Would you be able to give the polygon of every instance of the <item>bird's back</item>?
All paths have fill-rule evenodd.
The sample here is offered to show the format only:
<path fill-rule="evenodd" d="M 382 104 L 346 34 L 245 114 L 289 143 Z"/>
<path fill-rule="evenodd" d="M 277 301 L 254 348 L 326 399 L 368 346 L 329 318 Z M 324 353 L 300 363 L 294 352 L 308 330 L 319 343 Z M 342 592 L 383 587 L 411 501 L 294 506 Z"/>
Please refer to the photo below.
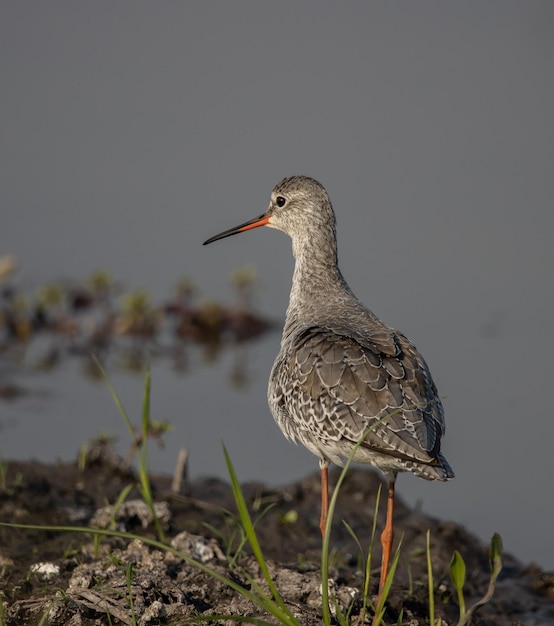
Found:
<path fill-rule="evenodd" d="M 357 441 L 363 440 L 354 455 L 354 460 L 373 464 L 387 474 L 406 470 L 429 480 L 445 480 L 453 476 L 452 470 L 440 452 L 440 444 L 445 428 L 443 408 L 427 365 L 413 344 L 402 334 L 389 328 L 356 301 L 349 307 L 341 301 L 342 315 L 332 312 L 332 306 L 327 306 L 322 320 L 308 319 L 306 325 L 290 323 L 270 377 L 268 393 L 270 408 L 279 426 L 288 438 L 304 445 L 322 459 L 340 464 L 351 454 Z"/>

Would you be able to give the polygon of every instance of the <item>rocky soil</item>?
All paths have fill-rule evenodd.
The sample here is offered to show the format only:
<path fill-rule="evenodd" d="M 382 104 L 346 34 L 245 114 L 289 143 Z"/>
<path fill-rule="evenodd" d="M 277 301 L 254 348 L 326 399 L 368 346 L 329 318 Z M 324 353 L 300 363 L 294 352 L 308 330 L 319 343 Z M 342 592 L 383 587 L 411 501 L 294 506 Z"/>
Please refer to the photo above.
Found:
<path fill-rule="evenodd" d="M 143 542 L 111 537 L 95 541 L 91 535 L 0 526 L 0 624 L 8 626 L 39 624 L 58 626 L 134 624 L 153 625 L 196 623 L 255 623 L 254 618 L 276 621 L 225 582 L 178 557 Z M 279 488 L 269 488 L 261 484 L 244 484 L 243 491 L 257 521 L 256 528 L 274 582 L 287 606 L 303 626 L 322 625 L 321 598 L 319 512 L 319 476 L 314 474 L 299 482 Z M 428 625 L 429 609 L 425 545 L 426 533 L 430 528 L 435 587 L 435 612 L 448 626 L 458 623 L 456 594 L 449 579 L 449 562 L 455 549 L 461 553 L 467 565 L 466 597 L 468 606 L 485 594 L 489 578 L 488 547 L 455 523 L 434 519 L 409 508 L 398 499 L 395 519 L 397 538 L 402 537 L 402 553 L 385 616 L 385 624 Z M 76 464 L 8 463 L 6 477 L 0 477 L 0 521 L 25 524 L 89 526 L 104 526 L 112 521 L 113 505 L 124 488 L 136 482 L 136 477 L 115 459 L 99 457 L 82 472 Z M 171 491 L 169 477 L 152 478 L 159 513 L 170 545 L 250 592 L 256 583 L 266 588 L 258 566 L 246 545 L 242 549 L 231 487 L 220 479 L 199 479 L 187 484 L 179 495 Z M 372 623 L 369 614 L 363 619 L 363 578 L 360 550 L 341 520 L 347 521 L 365 551 L 368 547 L 379 479 L 370 469 L 351 469 L 341 491 L 331 537 L 331 591 L 341 611 L 350 611 L 350 624 Z M 554 575 L 504 554 L 504 565 L 493 599 L 475 614 L 474 625 L 510 624 L 541 625 L 554 624 Z M 149 516 L 133 488 L 117 515 L 116 528 L 152 538 L 156 536 Z M 374 601 L 379 568 L 371 576 L 370 593 Z M 378 544 L 371 562 L 377 567 L 381 559 Z M 384 524 L 384 512 L 379 514 L 378 529 Z"/>

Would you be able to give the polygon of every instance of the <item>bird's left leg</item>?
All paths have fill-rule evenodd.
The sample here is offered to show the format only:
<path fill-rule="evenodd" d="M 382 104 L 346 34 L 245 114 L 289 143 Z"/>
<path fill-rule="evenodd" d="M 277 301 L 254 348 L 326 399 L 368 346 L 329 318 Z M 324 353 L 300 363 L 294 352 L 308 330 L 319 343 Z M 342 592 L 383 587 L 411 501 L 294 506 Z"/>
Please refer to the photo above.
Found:
<path fill-rule="evenodd" d="M 393 521 L 394 505 L 395 475 L 389 480 L 388 487 L 387 511 L 385 527 L 381 535 L 382 553 L 382 557 L 379 588 L 376 606 L 376 610 L 373 622 L 373 626 L 377 625 L 377 617 L 381 610 L 383 600 L 382 595 L 388 572 L 393 540 Z"/>
<path fill-rule="evenodd" d="M 387 513 L 385 527 L 381 535 L 382 553 L 382 559 L 379 589 L 379 595 L 382 592 L 388 572 L 394 535 L 393 530 L 394 496 L 395 494 L 395 479 L 390 479 L 388 486 Z"/>

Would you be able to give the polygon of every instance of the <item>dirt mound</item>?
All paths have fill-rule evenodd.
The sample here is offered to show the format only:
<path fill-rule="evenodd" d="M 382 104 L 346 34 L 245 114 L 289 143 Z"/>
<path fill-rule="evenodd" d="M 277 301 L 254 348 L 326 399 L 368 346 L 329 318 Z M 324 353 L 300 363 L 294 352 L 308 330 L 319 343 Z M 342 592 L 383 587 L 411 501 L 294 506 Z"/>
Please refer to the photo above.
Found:
<path fill-rule="evenodd" d="M 220 614 L 273 619 L 236 590 L 266 585 L 258 565 L 242 542 L 231 487 L 218 479 L 198 479 L 187 485 L 185 494 L 172 494 L 168 477 L 153 477 L 153 489 L 171 546 L 220 574 L 218 579 L 172 554 L 142 542 L 107 537 L 95 543 L 90 535 L 0 527 L 0 592 L 6 626 L 44 623 L 57 625 L 102 624 L 176 624 Z M 319 512 L 319 476 L 314 474 L 299 482 L 280 488 L 269 488 L 261 484 L 244 484 L 243 492 L 257 522 L 256 529 L 272 577 L 289 610 L 305 626 L 321 624 L 321 598 Z M 466 599 L 469 606 L 486 592 L 489 572 L 488 547 L 455 523 L 436 520 L 411 509 L 398 499 L 395 515 L 396 537 L 402 537 L 402 554 L 385 615 L 386 623 L 396 623 L 402 611 L 402 624 L 415 625 L 429 623 L 425 534 L 430 529 L 435 588 L 435 611 L 445 624 L 456 624 L 458 613 L 456 595 L 449 578 L 449 564 L 454 550 L 461 552 L 467 567 Z M 111 519 L 112 509 L 107 508 L 136 477 L 118 464 L 96 463 L 81 472 L 75 464 L 51 465 L 11 462 L 0 497 L 0 521 L 30 524 L 101 526 Z M 379 477 L 371 470 L 351 469 L 341 489 L 331 537 L 331 591 L 342 611 L 349 610 L 351 624 L 362 624 L 363 559 L 358 546 L 341 520 L 347 521 L 365 551 L 369 543 Z M 473 624 L 554 624 L 554 576 L 504 554 L 504 565 L 493 600 L 476 614 Z M 149 514 L 133 489 L 118 513 L 116 528 L 155 539 Z M 370 591 L 375 599 L 378 568 L 371 577 Z M 372 564 L 380 565 L 379 545 L 375 546 Z M 384 511 L 379 513 L 378 530 L 384 524 Z"/>

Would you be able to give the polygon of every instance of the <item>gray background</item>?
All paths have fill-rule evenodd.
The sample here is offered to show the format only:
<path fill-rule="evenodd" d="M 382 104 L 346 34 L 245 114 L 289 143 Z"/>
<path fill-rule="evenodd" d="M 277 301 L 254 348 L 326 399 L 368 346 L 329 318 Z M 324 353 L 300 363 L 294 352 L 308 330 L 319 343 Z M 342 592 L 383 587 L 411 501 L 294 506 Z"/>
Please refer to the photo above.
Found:
<path fill-rule="evenodd" d="M 457 474 L 456 480 L 441 486 L 402 475 L 398 493 L 434 514 L 463 523 L 484 538 L 499 530 L 509 551 L 554 568 L 552 482 L 553 469 L 552 322 L 554 107 L 554 4 L 550 2 L 172 2 L 68 2 L 0 3 L 1 226 L 0 254 L 11 253 L 20 259 L 20 288 L 30 290 L 56 277 L 82 278 L 98 266 L 107 267 L 130 288 L 144 286 L 160 299 L 180 276 L 188 273 L 204 288 L 204 298 L 232 299 L 228 269 L 255 263 L 259 276 L 258 309 L 280 321 L 285 314 L 293 262 L 288 240 L 267 228 L 203 248 L 203 239 L 260 213 L 266 208 L 272 186 L 285 175 L 304 174 L 318 178 L 329 189 L 338 217 L 339 250 L 342 269 L 357 295 L 390 325 L 399 328 L 415 342 L 430 364 L 447 410 L 446 454 Z M 165 451 L 153 451 L 152 468 L 170 472 L 181 444 L 191 449 L 191 473 L 226 475 L 219 440 L 226 441 L 240 478 L 283 483 L 317 468 L 316 458 L 286 442 L 274 425 L 265 402 L 266 379 L 279 343 L 278 332 L 249 347 L 246 354 L 226 353 L 215 367 L 207 368 L 199 351 L 192 351 L 189 375 L 178 378 L 165 363 L 156 364 L 153 373 L 153 417 L 175 422 Z M 4 457 L 72 458 L 82 441 L 103 431 L 126 435 L 106 388 L 88 383 L 71 364 L 65 363 L 57 373 L 33 382 L 50 393 L 0 405 L 0 451 Z M 113 381 L 130 413 L 139 413 L 142 380 L 114 373 Z M 251 384 L 241 392 L 227 382 L 235 359 L 246 358 Z"/>

